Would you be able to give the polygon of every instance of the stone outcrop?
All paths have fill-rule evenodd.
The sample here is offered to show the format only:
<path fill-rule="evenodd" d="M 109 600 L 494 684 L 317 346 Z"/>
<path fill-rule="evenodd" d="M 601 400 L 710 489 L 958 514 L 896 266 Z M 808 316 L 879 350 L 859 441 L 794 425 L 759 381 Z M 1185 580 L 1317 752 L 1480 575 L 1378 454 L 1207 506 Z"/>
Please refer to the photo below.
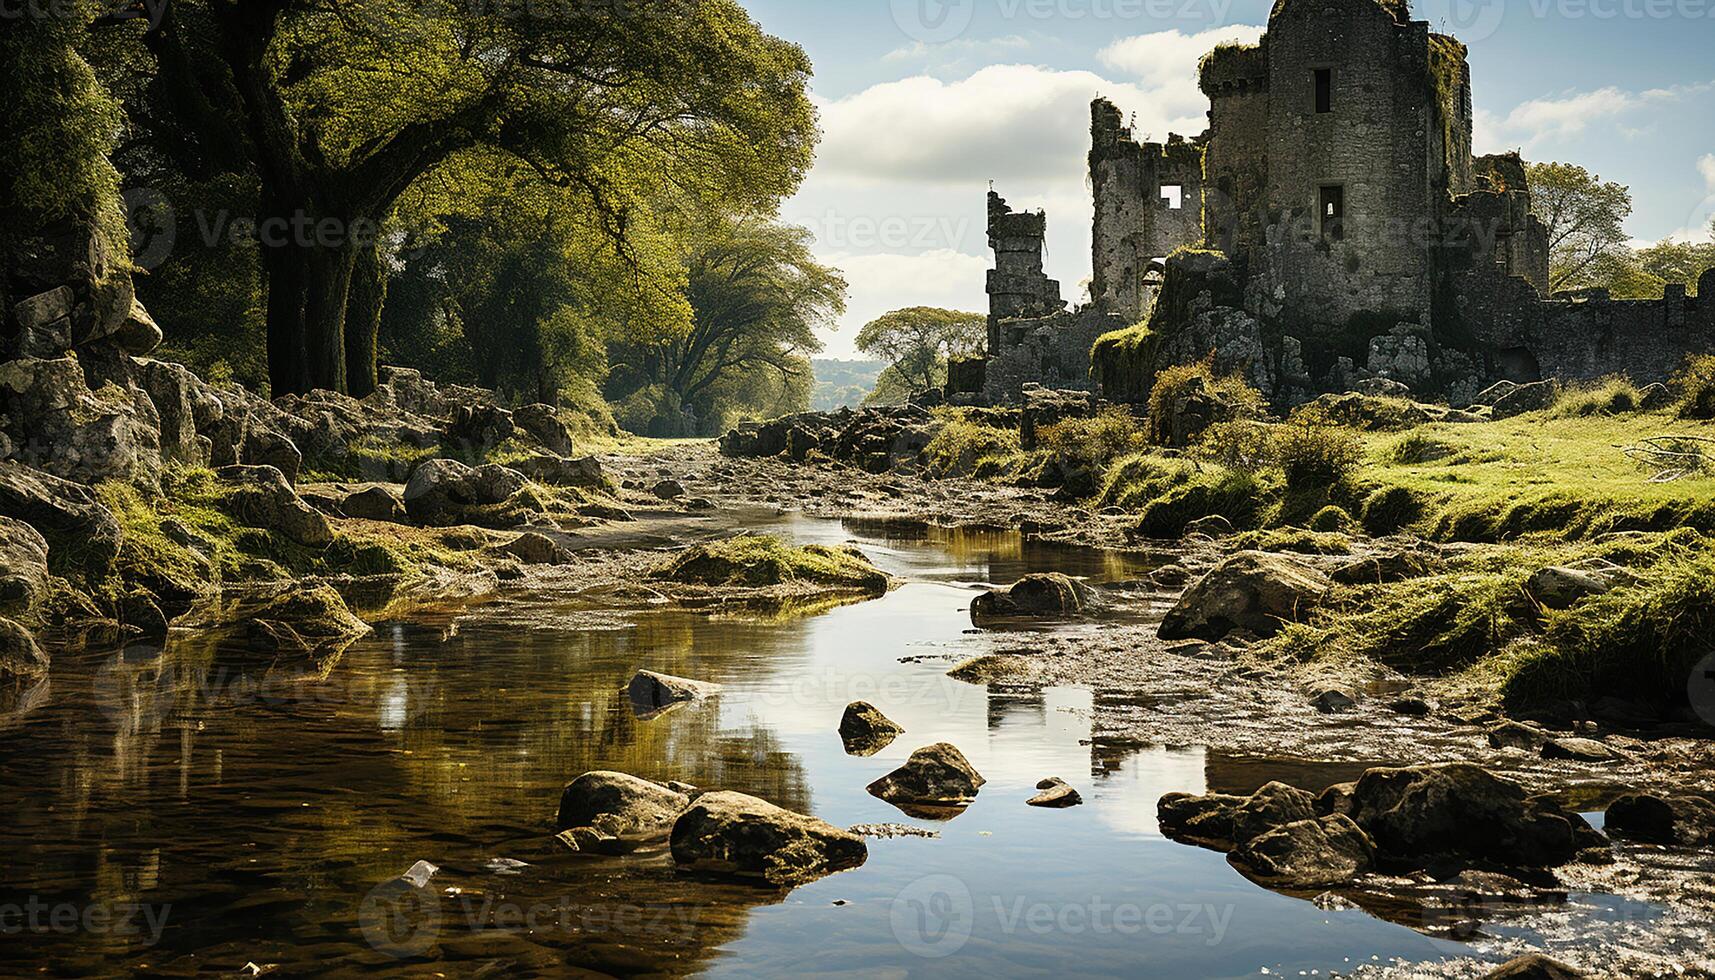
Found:
<path fill-rule="evenodd" d="M 872 795 L 902 807 L 960 808 L 970 804 L 986 781 L 955 746 L 944 742 L 916 749 L 900 767 L 869 784 L 867 791 Z"/>
<path fill-rule="evenodd" d="M 1370 872 L 1375 867 L 1375 848 L 1368 835 L 1348 817 L 1339 814 L 1284 824 L 1248 840 L 1229 855 L 1229 862 L 1255 881 L 1270 887 L 1284 889 L 1307 889 L 1340 886 Z"/>
<path fill-rule="evenodd" d="M 34 680 L 46 675 L 49 668 L 49 658 L 42 650 L 28 630 L 10 619 L 0 618 L 0 684 L 9 684 L 19 681 Z"/>
<path fill-rule="evenodd" d="M 280 471 L 272 466 L 239 466 L 222 467 L 216 475 L 230 487 L 222 501 L 222 506 L 236 520 L 245 525 L 279 533 L 294 543 L 313 548 L 324 547 L 333 542 L 333 530 L 326 517 L 314 509 L 297 494 Z"/>
<path fill-rule="evenodd" d="M 0 418 L 5 419 L 13 458 L 61 478 L 87 484 L 109 479 L 148 485 L 158 484 L 161 472 L 160 418 L 148 396 L 138 387 L 123 388 L 109 381 L 94 388 L 87 382 L 82 364 L 75 358 L 63 357 L 50 360 L 26 358 L 0 363 Z"/>
<path fill-rule="evenodd" d="M 851 755 L 866 756 L 872 755 L 889 745 L 905 729 L 883 714 L 873 705 L 864 701 L 856 701 L 848 705 L 843 714 L 838 729 L 846 752 Z"/>
<path fill-rule="evenodd" d="M 39 532 L 23 522 L 7 517 L 0 517 L 0 616 L 26 616 L 33 612 L 47 593 L 49 587 L 48 544 Z"/>
<path fill-rule="evenodd" d="M 643 717 L 653 717 L 673 708 L 705 699 L 719 690 L 717 685 L 639 669 L 626 687 L 627 696 L 635 712 Z"/>
<path fill-rule="evenodd" d="M 864 838 L 810 816 L 791 812 L 758 798 L 734 792 L 712 792 L 699 795 L 671 827 L 670 846 L 674 861 L 697 870 L 758 878 L 776 886 L 793 886 L 864 864 L 869 853 Z"/>
<path fill-rule="evenodd" d="M 1202 639 L 1215 642 L 1238 628 L 1262 636 L 1273 636 L 1283 623 L 1299 620 L 1319 603 L 1333 583 L 1324 573 L 1306 562 L 1286 555 L 1264 552 L 1241 552 L 1227 559 L 1191 586 L 1167 615 L 1158 632 L 1164 640 Z"/>
<path fill-rule="evenodd" d="M 79 570 L 95 579 L 105 576 L 117 556 L 123 540 L 123 532 L 116 519 L 87 486 L 65 480 L 11 461 L 0 461 L 0 514 L 28 524 L 52 543 L 58 540 L 80 559 Z"/>
<path fill-rule="evenodd" d="M 594 771 L 580 775 L 563 789 L 556 817 L 556 826 L 561 832 L 579 828 L 589 828 L 607 838 L 641 840 L 667 837 L 675 822 L 691 803 L 690 796 L 658 783 L 620 772 Z"/>
<path fill-rule="evenodd" d="M 1037 573 L 1026 576 L 1004 591 L 988 591 L 977 596 L 972 602 L 970 611 L 973 621 L 995 618 L 1030 617 L 1067 617 L 1081 615 L 1091 610 L 1095 603 L 1095 592 L 1087 585 L 1062 573 Z"/>
<path fill-rule="evenodd" d="M 1646 794 L 1631 794 L 1619 798 L 1606 810 L 1605 829 L 1612 836 L 1645 843 L 1666 846 L 1697 847 L 1715 845 L 1715 803 L 1696 797 L 1663 797 Z"/>

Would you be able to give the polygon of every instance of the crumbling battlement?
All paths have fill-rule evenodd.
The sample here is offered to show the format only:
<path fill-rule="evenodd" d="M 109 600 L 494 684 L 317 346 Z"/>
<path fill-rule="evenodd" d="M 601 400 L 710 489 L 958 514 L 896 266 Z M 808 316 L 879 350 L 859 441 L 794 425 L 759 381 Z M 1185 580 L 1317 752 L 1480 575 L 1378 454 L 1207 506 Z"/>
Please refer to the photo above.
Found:
<path fill-rule="evenodd" d="M 1150 317 L 1153 343 L 1117 347 L 1103 357 L 1138 356 L 1167 361 L 1132 367 L 1105 363 L 1104 374 L 1130 379 L 1118 398 L 1136 397 L 1159 367 L 1215 349 L 1219 363 L 1245 363 L 1275 402 L 1285 405 L 1377 375 L 1399 380 L 1426 397 L 1460 398 L 1494 381 L 1593 378 L 1620 370 L 1646 381 L 1665 377 L 1690 354 L 1715 350 L 1715 281 L 1706 275 L 1701 303 L 1674 289 L 1658 302 L 1615 302 L 1602 295 L 1549 299 L 1547 229 L 1534 213 L 1524 162 L 1515 154 L 1473 157 L 1473 88 L 1465 45 L 1411 18 L 1407 0 L 1278 0 L 1258 44 L 1219 46 L 1201 61 L 1198 82 L 1210 101 L 1209 130 L 1191 139 L 1170 133 L 1163 143 L 1137 142 L 1118 107 L 1103 98 L 1092 103 L 1090 175 L 1093 197 L 1091 305 L 1075 314 L 1063 314 L 1058 285 L 1041 271 L 1042 213 L 1015 214 L 990 192 L 990 234 L 997 262 L 991 278 L 989 397 L 1004 398 L 1026 380 L 1060 385 L 1079 359 L 1066 353 L 1100 317 L 1123 326 L 1148 318 L 1156 294 L 1185 264 L 1158 260 L 1187 245 L 1226 255 L 1243 299 L 1231 308 L 1210 300 L 1181 317 Z"/>

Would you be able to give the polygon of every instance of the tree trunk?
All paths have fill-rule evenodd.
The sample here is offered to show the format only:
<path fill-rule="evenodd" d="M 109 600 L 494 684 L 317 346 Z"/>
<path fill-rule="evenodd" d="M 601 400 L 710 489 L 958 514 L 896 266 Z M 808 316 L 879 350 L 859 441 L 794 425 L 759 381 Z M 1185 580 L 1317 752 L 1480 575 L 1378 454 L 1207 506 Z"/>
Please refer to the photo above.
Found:
<path fill-rule="evenodd" d="M 349 394 L 361 398 L 373 392 L 378 384 L 378 342 L 382 310 L 387 292 L 386 269 L 379 239 L 363 247 L 356 256 L 345 317 L 345 354 Z"/>
<path fill-rule="evenodd" d="M 277 213 L 259 223 L 259 237 L 268 284 L 267 328 L 270 381 L 273 395 L 300 394 L 312 389 L 347 392 L 345 319 L 357 249 L 344 232 L 353 227 L 350 219 L 337 219 L 326 227 L 339 227 L 340 234 L 320 235 L 315 230 L 326 218 L 310 218 L 303 208 Z"/>

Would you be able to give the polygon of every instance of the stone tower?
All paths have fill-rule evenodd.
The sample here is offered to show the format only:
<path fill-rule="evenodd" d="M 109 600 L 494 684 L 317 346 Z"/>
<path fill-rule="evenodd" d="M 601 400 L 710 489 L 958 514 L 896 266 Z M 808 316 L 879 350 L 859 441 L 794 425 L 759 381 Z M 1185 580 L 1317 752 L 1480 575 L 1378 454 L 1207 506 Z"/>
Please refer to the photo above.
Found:
<path fill-rule="evenodd" d="M 1045 317 L 1064 309 L 1059 282 L 1047 277 L 1043 263 L 1046 217 L 1043 212 L 1013 212 L 1001 196 L 991 190 L 987 197 L 989 243 L 995 254 L 996 267 L 988 272 L 987 287 L 990 303 L 988 322 L 988 348 L 992 353 L 1003 348 L 1000 325 L 1003 320 Z"/>

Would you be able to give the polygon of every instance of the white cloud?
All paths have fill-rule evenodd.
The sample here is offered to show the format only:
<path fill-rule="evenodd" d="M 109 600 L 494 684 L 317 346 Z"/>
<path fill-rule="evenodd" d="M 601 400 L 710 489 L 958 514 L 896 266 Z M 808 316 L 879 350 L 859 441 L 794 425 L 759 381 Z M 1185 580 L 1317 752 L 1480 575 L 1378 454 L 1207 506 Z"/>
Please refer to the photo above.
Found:
<path fill-rule="evenodd" d="M 884 55 L 883 60 L 889 62 L 911 61 L 945 65 L 959 62 L 968 58 L 993 56 L 1030 49 L 1031 41 L 1023 36 L 1010 35 L 991 39 L 975 39 L 963 38 L 933 44 L 917 41 L 893 50 Z"/>
<path fill-rule="evenodd" d="M 1474 119 L 1479 152 L 1507 146 L 1529 148 L 1545 142 L 1561 142 L 1585 136 L 1591 128 L 1611 125 L 1622 136 L 1632 139 L 1653 129 L 1651 113 L 1715 91 L 1715 81 L 1696 84 L 1631 92 L 1612 86 L 1586 92 L 1569 92 L 1559 96 L 1534 99 L 1520 104 L 1503 117 L 1486 110 L 1478 110 Z"/>
<path fill-rule="evenodd" d="M 1131 116 L 1138 139 L 1164 140 L 1170 131 L 1191 137 L 1206 129 L 1208 103 L 1197 87 L 1197 62 L 1218 43 L 1257 41 L 1264 28 L 1240 25 L 1190 34 L 1168 31 L 1126 38 L 1107 46 L 1096 57 L 1103 71 L 1063 70 L 1028 64 L 992 64 L 957 78 L 941 79 L 925 74 L 876 85 L 841 99 L 818 99 L 823 135 L 816 167 L 785 215 L 818 231 L 817 257 L 844 270 L 850 284 L 849 308 L 839 331 L 826 338 L 830 355 L 848 355 L 858 327 L 884 312 L 913 304 L 985 311 L 984 275 L 989 266 L 982 199 L 987 180 L 1016 208 L 1044 208 L 1049 214 L 1046 263 L 1069 303 L 1080 301 L 1080 283 L 1089 276 L 1091 203 L 1086 181 L 1090 101 L 1104 95 Z M 909 47 L 888 55 L 894 62 L 988 53 L 1031 43 L 1020 37 Z"/>
<path fill-rule="evenodd" d="M 1715 195 L 1715 154 L 1710 154 L 1702 157 L 1698 162 L 1697 166 L 1705 181 L 1706 187 L 1711 193 Z"/>

